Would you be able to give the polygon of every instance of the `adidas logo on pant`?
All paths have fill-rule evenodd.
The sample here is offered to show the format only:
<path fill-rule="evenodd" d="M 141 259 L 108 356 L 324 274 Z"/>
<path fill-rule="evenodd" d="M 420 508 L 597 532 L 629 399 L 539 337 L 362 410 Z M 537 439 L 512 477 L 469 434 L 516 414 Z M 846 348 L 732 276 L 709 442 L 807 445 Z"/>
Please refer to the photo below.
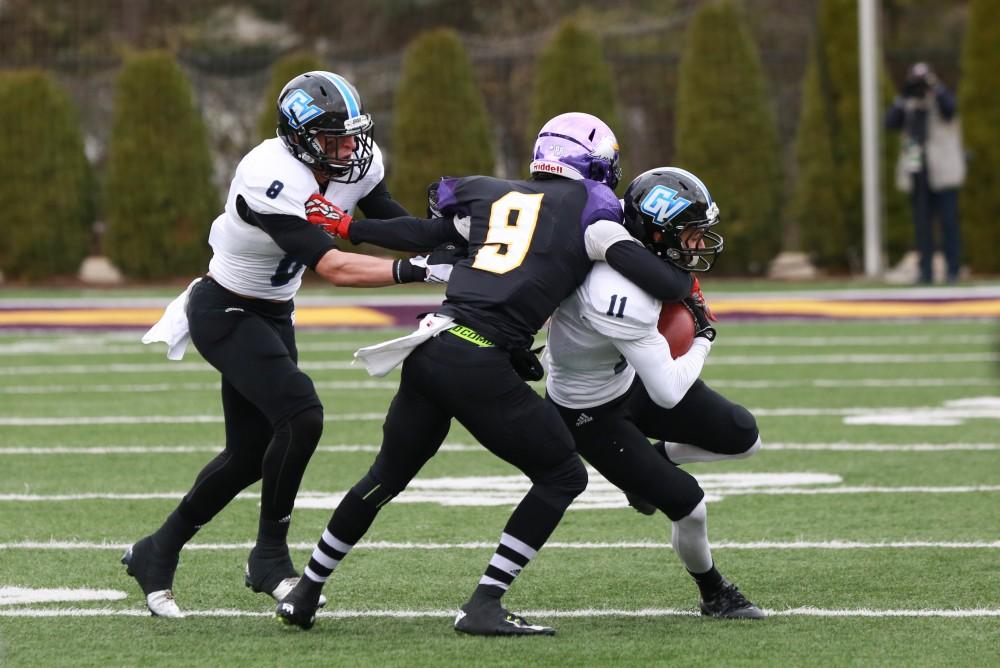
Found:
<path fill-rule="evenodd" d="M 593 418 L 585 413 L 581 413 L 578 418 L 575 424 L 576 427 L 580 427 L 588 423 L 593 421 Z"/>

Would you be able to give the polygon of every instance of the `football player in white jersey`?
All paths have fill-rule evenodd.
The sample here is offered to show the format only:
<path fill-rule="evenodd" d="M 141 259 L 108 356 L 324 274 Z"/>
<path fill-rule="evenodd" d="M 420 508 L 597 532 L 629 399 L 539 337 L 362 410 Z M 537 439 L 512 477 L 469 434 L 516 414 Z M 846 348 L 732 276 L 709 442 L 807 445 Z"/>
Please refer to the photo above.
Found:
<path fill-rule="evenodd" d="M 232 181 L 224 211 L 212 224 L 209 241 L 214 253 L 206 276 L 190 288 L 186 308 L 190 336 L 201 355 L 222 373 L 222 396 L 226 436 L 225 449 L 202 469 L 191 489 L 158 530 L 135 543 L 122 558 L 128 573 L 138 580 L 153 616 L 183 616 L 173 597 L 172 584 L 181 548 L 243 489 L 262 479 L 259 531 L 246 566 L 246 586 L 281 599 L 297 582 L 286 540 L 293 504 L 304 471 L 323 429 L 323 409 L 310 378 L 298 368 L 293 324 L 294 298 L 306 266 L 336 286 L 371 287 L 413 281 L 446 282 L 452 266 L 434 263 L 433 257 L 392 260 L 337 250 L 332 237 L 306 219 L 317 194 L 348 212 L 359 206 L 372 218 L 393 218 L 409 215 L 386 191 L 381 153 L 372 136 L 373 122 L 354 86 L 337 74 L 316 70 L 294 78 L 282 89 L 277 102 L 277 137 L 263 141 L 242 159 Z"/>
<path fill-rule="evenodd" d="M 707 518 L 704 493 L 693 476 L 678 468 L 678 464 L 748 457 L 761 446 L 753 414 L 711 390 L 699 376 L 716 334 L 699 288 L 683 301 L 695 318 L 695 337 L 690 349 L 673 360 L 666 340 L 657 329 L 662 304 L 605 263 L 596 263 L 584 283 L 562 303 L 551 320 L 546 350 L 548 399 L 557 406 L 582 456 L 604 476 L 627 493 L 630 503 L 646 515 L 661 510 L 672 520 L 672 542 L 676 552 L 700 589 L 702 614 L 718 618 L 761 618 L 765 615 L 715 569 L 707 537 Z M 723 246 L 722 237 L 709 229 L 719 222 L 719 210 L 704 184 L 692 173 L 666 166 L 643 173 L 630 184 L 624 196 L 624 226 L 653 253 L 685 271 L 708 271 Z M 661 440 L 650 446 L 647 436 Z"/>

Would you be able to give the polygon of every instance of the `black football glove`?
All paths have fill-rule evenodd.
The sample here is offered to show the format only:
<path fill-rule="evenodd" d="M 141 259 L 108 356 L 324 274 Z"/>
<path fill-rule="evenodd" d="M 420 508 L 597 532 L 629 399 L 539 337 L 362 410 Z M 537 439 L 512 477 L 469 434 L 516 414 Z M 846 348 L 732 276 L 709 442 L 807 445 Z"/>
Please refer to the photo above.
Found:
<path fill-rule="evenodd" d="M 695 331 L 694 336 L 706 338 L 710 341 L 714 341 L 716 337 L 716 331 L 711 324 L 706 308 L 705 302 L 690 295 L 682 301 L 691 313 L 695 322 Z"/>
<path fill-rule="evenodd" d="M 422 268 L 425 272 L 422 278 L 415 278 L 412 280 L 422 280 L 429 283 L 448 283 L 454 264 L 468 256 L 468 246 L 451 243 L 447 243 L 438 247 L 428 255 L 414 257 L 403 262 L 408 262 L 411 267 Z"/>

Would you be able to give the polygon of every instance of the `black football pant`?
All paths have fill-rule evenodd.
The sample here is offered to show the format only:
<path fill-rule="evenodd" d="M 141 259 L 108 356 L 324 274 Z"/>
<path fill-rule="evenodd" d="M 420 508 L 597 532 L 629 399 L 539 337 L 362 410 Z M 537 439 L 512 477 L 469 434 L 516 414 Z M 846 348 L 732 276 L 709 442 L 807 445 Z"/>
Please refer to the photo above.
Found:
<path fill-rule="evenodd" d="M 574 437 L 577 448 L 582 456 L 616 486 L 653 504 L 675 522 L 686 517 L 705 496 L 695 478 L 670 462 L 650 445 L 647 437 L 696 446 L 712 452 L 735 455 L 746 451 L 755 443 L 759 435 L 754 418 L 747 410 L 712 390 L 701 379 L 697 380 L 682 400 L 672 409 L 663 408 L 650 399 L 641 381 L 637 378 L 626 394 L 601 406 L 583 409 L 557 408 Z M 591 420 L 581 419 L 581 415 L 589 416 Z"/>
<path fill-rule="evenodd" d="M 521 470 L 533 482 L 529 491 L 511 517 L 504 531 L 538 550 L 547 539 L 574 498 L 586 488 L 587 472 L 575 451 L 572 437 L 554 407 L 543 399 L 513 371 L 508 354 L 495 347 L 480 347 L 445 331 L 415 349 L 404 362 L 399 390 L 393 399 L 384 424 L 382 446 L 369 472 L 347 495 L 330 521 L 329 531 L 339 539 L 353 545 L 368 529 L 381 506 L 402 491 L 436 452 L 448 433 L 452 418 L 457 419 L 489 451 Z"/>
<path fill-rule="evenodd" d="M 323 426 L 322 406 L 310 378 L 297 368 L 297 352 L 292 321 L 293 302 L 277 303 L 241 297 L 225 290 L 210 278 L 205 278 L 193 288 L 188 304 L 191 338 L 199 353 L 222 374 L 222 396 L 226 438 L 225 449 L 202 470 L 179 507 L 181 515 L 192 524 L 202 525 L 212 518 L 246 487 L 262 479 L 261 519 L 277 522 L 289 517 L 306 466 L 319 440 Z"/>

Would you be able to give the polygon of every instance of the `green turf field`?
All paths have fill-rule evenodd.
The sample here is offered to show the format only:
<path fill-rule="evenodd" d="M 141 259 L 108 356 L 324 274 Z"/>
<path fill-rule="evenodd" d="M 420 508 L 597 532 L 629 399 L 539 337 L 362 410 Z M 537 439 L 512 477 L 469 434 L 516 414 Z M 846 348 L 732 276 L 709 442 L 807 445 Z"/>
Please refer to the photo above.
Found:
<path fill-rule="evenodd" d="M 256 486 L 205 527 L 182 557 L 174 591 L 188 619 L 168 620 L 148 618 L 140 592 L 118 562 L 124 547 L 156 527 L 222 442 L 217 374 L 191 351 L 182 363 L 167 362 L 163 347 L 142 347 L 136 333 L 0 333 L 0 666 L 154 666 L 733 665 L 1000 665 L 1000 393 L 996 323 L 986 321 L 822 322 L 724 322 L 704 375 L 710 384 L 757 414 L 765 447 L 749 461 L 690 466 L 709 494 L 710 532 L 719 569 L 773 616 L 762 622 L 719 622 L 696 617 L 697 591 L 670 550 L 667 520 L 637 515 L 598 475 L 506 598 L 509 608 L 559 629 L 555 638 L 483 639 L 455 635 L 450 623 L 489 559 L 503 523 L 526 485 L 517 472 L 477 447 L 462 427 L 454 426 L 443 449 L 406 492 L 383 511 L 369 535 L 346 559 L 326 589 L 331 603 L 310 633 L 283 628 L 273 618 L 273 602 L 243 587 L 242 570 L 257 524 Z M 327 406 L 327 428 L 302 487 L 290 538 L 302 565 L 341 494 L 367 470 L 379 442 L 381 421 L 397 378 L 374 379 L 348 364 L 355 347 L 399 334 L 387 331 L 300 332 L 301 359 Z"/>

